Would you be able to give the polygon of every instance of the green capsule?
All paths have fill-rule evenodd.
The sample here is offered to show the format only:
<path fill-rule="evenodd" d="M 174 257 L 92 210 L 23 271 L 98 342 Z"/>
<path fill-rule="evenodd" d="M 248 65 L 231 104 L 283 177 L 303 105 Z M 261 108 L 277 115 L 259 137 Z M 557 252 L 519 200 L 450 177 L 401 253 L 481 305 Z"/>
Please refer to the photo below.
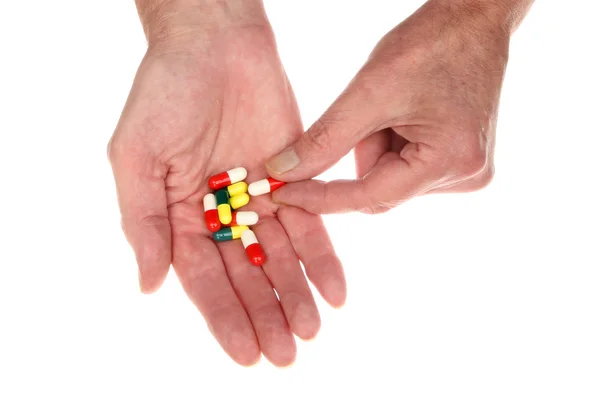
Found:
<path fill-rule="evenodd" d="M 216 200 L 217 202 L 217 206 L 224 204 L 230 205 L 229 204 L 229 197 L 230 197 L 228 192 L 227 189 L 222 189 L 215 192 Z"/>
<path fill-rule="evenodd" d="M 229 240 L 240 239 L 243 231 L 250 229 L 248 226 L 235 226 L 223 228 L 217 232 L 213 233 L 213 239 L 218 242 L 229 241 Z"/>

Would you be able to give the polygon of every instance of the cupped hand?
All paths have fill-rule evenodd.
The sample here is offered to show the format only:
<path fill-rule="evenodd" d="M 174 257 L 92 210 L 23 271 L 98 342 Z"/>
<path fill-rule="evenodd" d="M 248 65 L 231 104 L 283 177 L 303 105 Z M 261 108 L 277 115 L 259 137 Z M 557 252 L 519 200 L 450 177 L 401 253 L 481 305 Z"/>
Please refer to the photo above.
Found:
<path fill-rule="evenodd" d="M 291 183 L 275 192 L 273 197 L 276 202 L 299 206 L 313 213 L 360 211 L 367 213 L 380 213 L 416 196 L 430 193 L 471 191 L 487 186 L 493 175 L 493 155 L 499 98 L 508 54 L 509 34 L 518 21 L 511 20 L 505 8 L 499 8 L 486 1 L 467 1 L 455 2 L 438 0 L 428 2 L 414 14 L 390 32 L 379 42 L 366 63 L 346 89 L 316 123 L 295 143 L 267 163 L 270 176 Z M 357 179 L 326 182 L 306 179 L 317 176 L 353 149 L 355 158 Z"/>
<path fill-rule="evenodd" d="M 245 209 L 259 212 L 260 222 L 253 228 L 268 258 L 262 268 L 251 265 L 239 240 L 215 244 L 205 225 L 202 203 L 203 196 L 210 191 L 206 180 L 212 175 L 239 166 L 249 169 L 248 183 L 266 177 L 265 163 L 268 158 L 296 140 L 303 131 L 295 99 L 277 54 L 276 45 L 270 26 L 266 23 L 232 24 L 191 41 L 193 46 L 184 45 L 151 47 L 140 66 L 125 108 L 109 146 L 109 155 L 115 177 L 124 233 L 136 253 L 142 292 L 152 292 L 159 288 L 172 264 L 187 294 L 203 315 L 212 333 L 227 353 L 238 363 L 248 365 L 255 363 L 262 353 L 274 364 L 284 366 L 294 361 L 296 350 L 293 334 L 305 339 L 314 338 L 320 327 L 319 313 L 299 260 L 303 263 L 308 277 L 328 303 L 337 307 L 344 303 L 346 291 L 342 268 L 320 218 L 298 208 L 277 206 L 268 195 L 254 197 Z"/>

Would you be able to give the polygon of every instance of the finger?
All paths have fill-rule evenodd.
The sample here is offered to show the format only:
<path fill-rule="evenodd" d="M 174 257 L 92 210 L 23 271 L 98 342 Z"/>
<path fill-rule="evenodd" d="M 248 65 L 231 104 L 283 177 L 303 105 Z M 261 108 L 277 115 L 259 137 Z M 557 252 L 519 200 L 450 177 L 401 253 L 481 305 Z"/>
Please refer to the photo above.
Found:
<path fill-rule="evenodd" d="M 340 261 L 336 254 L 327 232 L 320 217 L 298 208 L 285 206 L 280 208 L 277 214 L 288 235 L 293 246 L 304 266 L 308 277 L 326 301 L 333 307 L 340 307 L 346 302 L 346 283 L 342 266 Z"/>
<path fill-rule="evenodd" d="M 281 223 L 276 218 L 264 218 L 258 225 L 253 228 L 267 256 L 267 261 L 262 267 L 277 292 L 287 320 L 293 333 L 304 340 L 315 338 L 319 330 L 321 322 L 318 310 L 313 296 L 295 251 Z"/>
<path fill-rule="evenodd" d="M 288 184 L 274 192 L 272 197 L 275 202 L 301 207 L 312 213 L 318 214 L 335 213 L 358 211 L 371 214 L 384 212 L 413 197 L 430 190 L 436 180 L 431 170 L 413 155 L 406 156 L 409 151 L 420 151 L 415 148 L 415 144 L 411 143 L 406 145 L 401 155 L 390 152 L 382 156 L 370 173 L 360 180 L 339 180 L 328 182 L 312 180 Z"/>
<path fill-rule="evenodd" d="M 369 95 L 374 90 L 364 87 L 370 83 L 363 78 L 355 78 L 345 91 L 331 106 L 302 136 L 299 140 L 267 162 L 267 170 L 272 177 L 287 182 L 296 181 L 313 177 L 320 174 L 334 164 L 371 133 L 378 130 L 384 121 L 382 112 L 385 108 Z"/>
<path fill-rule="evenodd" d="M 389 130 L 382 130 L 371 135 L 360 142 L 357 145 L 354 149 L 354 153 L 356 164 L 356 173 L 358 178 L 364 177 L 374 166 L 382 155 L 391 150 L 392 138 Z"/>
<path fill-rule="evenodd" d="M 296 357 L 296 344 L 277 298 L 269 280 L 261 268 L 251 264 L 240 241 L 219 243 L 219 250 L 226 265 L 228 275 L 232 285 L 250 317 L 253 326 L 261 349 L 266 358 L 276 366 L 289 366 Z"/>
<path fill-rule="evenodd" d="M 128 241 L 134 250 L 139 269 L 140 281 L 140 287 L 143 292 L 150 293 L 158 289 L 164 281 L 171 263 L 171 229 L 168 217 L 167 203 L 164 180 L 167 173 L 167 168 L 160 164 L 152 157 L 145 153 L 140 153 L 112 142 L 109 148 L 109 156 L 116 184 L 118 198 L 122 219 L 122 227 Z"/>
<path fill-rule="evenodd" d="M 260 358 L 260 350 L 252 324 L 229 281 L 219 252 L 213 241 L 206 237 L 200 235 L 187 233 L 175 235 L 173 242 L 173 266 L 183 287 L 191 301 L 195 304 L 205 319 L 209 328 L 226 353 L 235 361 L 241 365 L 248 366 L 255 364 Z"/>

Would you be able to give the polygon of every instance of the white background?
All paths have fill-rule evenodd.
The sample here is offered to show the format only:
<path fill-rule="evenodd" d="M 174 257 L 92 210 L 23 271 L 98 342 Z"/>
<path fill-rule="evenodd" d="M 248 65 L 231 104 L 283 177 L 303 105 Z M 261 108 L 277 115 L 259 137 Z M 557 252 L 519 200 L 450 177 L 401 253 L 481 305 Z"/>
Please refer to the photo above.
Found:
<path fill-rule="evenodd" d="M 122 235 L 113 182 L 105 151 L 146 45 L 132 0 L 80 1 L 1 1 L 0 17 L 0 213 L 0 397 L 284 397 L 359 394 L 363 396 L 442 397 L 600 397 L 600 184 L 598 160 L 600 99 L 598 6 L 592 1 L 538 1 L 513 39 L 498 124 L 496 177 L 490 188 L 474 194 L 434 196 L 418 199 L 382 216 L 347 215 L 324 218 L 348 275 L 349 295 L 345 309 L 331 310 L 319 299 L 324 323 L 317 340 L 299 343 L 297 363 L 288 369 L 275 369 L 265 360 L 251 369 L 236 366 L 213 340 L 198 312 L 188 301 L 172 273 L 159 293 L 144 297 L 138 290 L 134 257 Z M 421 1 L 270 0 L 265 3 L 279 42 L 281 55 L 297 95 L 306 126 L 313 122 L 350 80 L 379 38 L 419 6 Z M 325 174 L 326 178 L 349 177 L 354 167 L 349 158 Z"/>

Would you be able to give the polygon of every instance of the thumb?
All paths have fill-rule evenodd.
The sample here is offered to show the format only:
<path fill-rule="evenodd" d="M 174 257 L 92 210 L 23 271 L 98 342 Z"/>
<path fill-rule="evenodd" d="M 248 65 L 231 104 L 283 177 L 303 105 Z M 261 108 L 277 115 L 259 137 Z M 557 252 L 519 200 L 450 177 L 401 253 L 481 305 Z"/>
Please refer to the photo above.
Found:
<path fill-rule="evenodd" d="M 396 153 L 390 152 L 382 156 L 373 168 L 365 177 L 355 180 L 336 180 L 328 182 L 314 180 L 302 181 L 287 185 L 273 192 L 273 200 L 278 203 L 299 207 L 316 214 L 343 213 L 357 211 L 370 214 L 382 213 L 404 202 L 429 190 L 435 180 L 436 174 L 428 165 L 416 158 L 418 151 L 416 144 L 409 143 L 400 155 Z"/>
<path fill-rule="evenodd" d="M 162 284 L 167 275 L 171 262 L 171 228 L 168 218 L 167 203 L 164 179 L 165 170 L 161 170 L 160 166 L 147 153 L 139 153 L 139 150 L 123 147 L 111 140 L 109 144 L 109 157 L 115 179 L 120 210 L 122 217 L 122 227 L 128 241 L 134 250 L 139 269 L 140 289 L 145 293 L 151 293 L 157 290 Z"/>
<path fill-rule="evenodd" d="M 299 140 L 268 161 L 266 165 L 267 170 L 272 177 L 287 182 L 302 180 L 317 176 L 332 166 L 355 147 L 361 140 L 372 133 L 381 122 L 378 107 L 364 94 L 365 90 L 359 89 L 356 79 L 346 90 L 314 124 L 305 132 Z"/>

